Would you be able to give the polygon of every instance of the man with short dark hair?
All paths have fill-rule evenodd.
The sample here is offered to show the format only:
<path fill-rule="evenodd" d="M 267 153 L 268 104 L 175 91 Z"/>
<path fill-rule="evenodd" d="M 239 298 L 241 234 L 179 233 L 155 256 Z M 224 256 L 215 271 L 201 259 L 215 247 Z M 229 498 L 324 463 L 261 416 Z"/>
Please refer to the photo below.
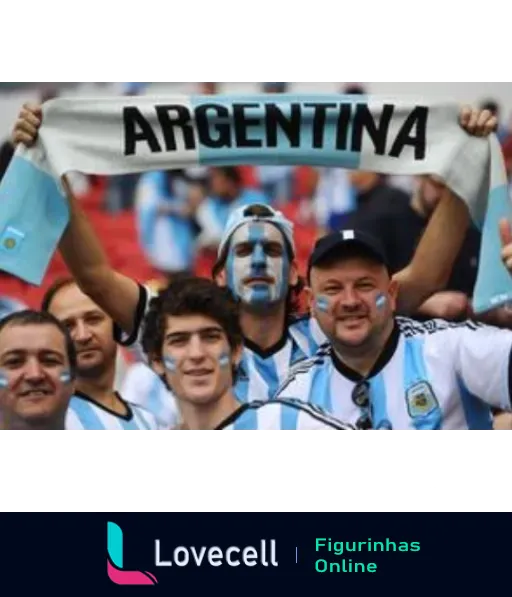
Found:
<path fill-rule="evenodd" d="M 66 329 L 52 315 L 31 311 L 23 311 L 9 316 L 0 322 L 0 427 L 6 430 L 64 430 L 67 410 L 74 391 L 74 384 L 76 372 L 76 353 L 72 342 Z"/>
<path fill-rule="evenodd" d="M 177 399 L 183 422 L 182 430 L 341 430 L 349 428 L 314 407 L 291 400 L 270 402 L 255 402 L 243 405 L 236 399 L 233 388 L 241 360 L 243 348 L 243 336 L 239 319 L 239 306 L 228 291 L 220 288 L 214 283 L 204 279 L 190 278 L 171 283 L 167 291 L 152 301 L 151 307 L 144 324 L 143 347 L 154 367 L 161 375 Z"/>
<path fill-rule="evenodd" d="M 309 293 L 312 312 L 329 342 L 312 359 L 297 366 L 276 396 L 282 399 L 290 396 L 320 407 L 340 419 L 364 429 L 427 430 L 492 430 L 492 408 L 511 411 L 512 333 L 471 322 L 458 325 L 436 320 L 422 324 L 409 319 L 396 318 L 398 287 L 389 272 L 385 252 L 378 239 L 358 230 L 345 230 L 325 237 L 318 242 L 309 263 Z"/>
<path fill-rule="evenodd" d="M 67 428 L 71 430 L 143 430 L 158 429 L 158 424 L 153 414 L 137 404 L 127 403 L 115 389 L 115 383 L 118 349 L 114 336 L 113 322 L 91 299 L 82 293 L 73 279 L 64 279 L 56 282 L 48 291 L 43 300 L 42 309 L 58 319 L 69 332 L 77 352 L 76 377 L 76 390 L 71 401 L 66 423 Z"/>

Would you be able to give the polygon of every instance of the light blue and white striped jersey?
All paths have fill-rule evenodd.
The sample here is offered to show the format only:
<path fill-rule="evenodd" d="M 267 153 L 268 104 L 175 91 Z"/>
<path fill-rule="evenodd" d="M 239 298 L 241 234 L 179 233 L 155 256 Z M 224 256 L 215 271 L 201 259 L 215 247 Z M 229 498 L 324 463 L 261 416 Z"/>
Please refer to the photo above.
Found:
<path fill-rule="evenodd" d="M 121 416 L 97 404 L 84 394 L 76 393 L 71 400 L 66 419 L 66 430 L 91 431 L 114 430 L 137 430 L 146 431 L 159 429 L 156 419 L 151 413 L 140 407 L 126 402 L 119 396 L 126 408 L 127 412 L 127 416 Z"/>
<path fill-rule="evenodd" d="M 266 352 L 260 350 L 250 342 L 246 341 L 238 378 L 235 388 L 235 394 L 238 400 L 243 403 L 271 400 L 288 377 L 292 366 L 316 354 L 317 350 L 326 342 L 326 338 L 315 319 L 308 316 L 291 322 L 282 339 L 277 346 Z M 140 298 L 135 319 L 135 330 L 129 339 L 116 325 L 115 335 L 117 342 L 125 346 L 134 346 L 140 336 L 140 332 L 144 316 L 155 293 L 148 287 L 140 285 Z"/>
<path fill-rule="evenodd" d="M 379 361 L 367 380 L 370 386 L 371 411 L 374 429 L 416 430 L 492 430 L 491 408 L 511 411 L 511 366 L 512 332 L 469 322 L 462 324 L 452 324 L 439 320 L 422 323 L 398 317 L 395 330 Z M 357 388 L 366 380 L 339 361 L 331 347 L 326 346 L 321 348 L 315 357 L 296 366 L 276 397 L 280 399 L 290 397 L 317 405 L 337 418 L 354 425 L 366 414 L 354 401 Z"/>
<path fill-rule="evenodd" d="M 159 206 L 171 204 L 178 206 L 186 203 L 186 197 L 170 193 L 167 181 L 168 174 L 164 172 L 152 172 L 143 175 L 137 187 L 136 196 L 136 213 L 139 238 L 144 251 L 151 264 L 158 269 L 169 272 L 175 272 L 191 270 L 194 262 L 196 237 L 192 221 L 177 215 L 158 215 Z"/>
<path fill-rule="evenodd" d="M 269 402 L 254 402 L 243 406 L 217 428 L 217 430 L 236 431 L 293 431 L 352 430 L 353 428 L 328 415 L 319 408 L 292 400 L 284 400 Z"/>
<path fill-rule="evenodd" d="M 178 426 L 180 422 L 180 416 L 177 404 L 173 395 L 166 387 L 162 380 L 144 363 L 137 363 L 129 368 L 124 380 L 121 394 L 128 403 L 133 405 L 137 405 L 150 412 L 156 418 L 159 428 L 163 430 L 167 430 Z"/>
<path fill-rule="evenodd" d="M 263 351 L 246 339 L 239 374 L 235 389 L 235 394 L 238 400 L 243 403 L 270 400 L 275 396 L 278 390 L 287 378 L 292 366 L 312 356 L 325 341 L 325 337 L 314 319 L 306 317 L 294 321 L 290 324 L 279 344 L 269 351 Z"/>

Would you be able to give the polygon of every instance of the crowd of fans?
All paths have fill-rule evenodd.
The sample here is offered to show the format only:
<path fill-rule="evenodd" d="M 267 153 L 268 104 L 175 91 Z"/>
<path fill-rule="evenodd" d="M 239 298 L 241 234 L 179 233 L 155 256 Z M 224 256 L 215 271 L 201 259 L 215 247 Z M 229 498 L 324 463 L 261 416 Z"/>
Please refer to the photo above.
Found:
<path fill-rule="evenodd" d="M 257 205 L 261 211 L 250 217 L 280 217 L 293 223 L 294 251 L 300 276 L 307 277 L 311 254 L 317 239 L 342 230 L 363 230 L 381 243 L 391 277 L 406 271 L 445 192 L 442 183 L 431 178 L 391 178 L 369 172 L 303 167 L 245 167 L 198 168 L 110 178 L 70 176 L 73 194 L 91 222 L 114 268 L 154 293 L 171 285 L 161 298 L 170 317 L 187 312 L 182 302 L 197 294 L 214 304 L 228 334 L 229 354 L 236 354 L 245 334 L 233 325 L 228 298 L 215 294 L 213 287 L 190 287 L 187 276 L 194 274 L 210 279 L 231 217 Z M 72 282 L 77 273 L 57 256 L 42 289 L 32 289 L 0 272 L 0 320 L 28 309 L 43 309 L 39 317 L 26 315 L 20 322 L 34 331 L 34 326 L 54 325 L 53 335 L 72 330 L 75 344 L 74 357 L 63 343 L 55 378 L 65 395 L 68 376 L 76 377 L 77 359 L 94 361 L 95 341 L 108 357 L 100 369 L 91 367 L 79 390 L 67 397 L 72 401 L 64 423 L 71 429 L 96 428 L 147 429 L 177 427 L 182 424 L 183 413 L 167 391 L 173 379 L 167 372 L 148 368 L 143 351 L 144 344 L 124 342 L 110 333 L 113 320 L 124 323 L 98 307 L 101 302 L 83 292 L 84 284 Z M 455 323 L 473 318 L 471 300 L 479 264 L 480 232 L 471 226 L 446 283 L 407 315 L 418 321 L 439 319 Z M 508 172 L 512 184 L 512 136 L 496 102 L 487 100 L 479 107 L 498 118 L 497 134 L 502 144 Z M 0 150 L 0 178 L 6 170 L 15 150 L 11 140 L 6 140 Z M 485 322 L 500 328 L 512 328 L 512 316 L 506 308 Z M 263 93 L 286 93 L 287 83 L 262 83 Z M 495 407 L 495 428 L 510 428 L 509 418 Z M 296 313 L 306 313 L 307 303 L 304 293 L 296 292 Z M 217 94 L 217 83 L 198 83 L 199 94 Z M 364 86 L 354 84 L 340 89 L 341 94 L 365 94 Z M 129 83 L 124 91 L 129 95 L 144 93 L 144 83 Z M 155 314 L 153 335 L 146 332 L 146 345 L 158 337 L 158 318 Z M 224 419 L 228 420 L 236 410 L 232 402 L 225 404 Z M 190 414 L 187 420 L 201 428 L 203 423 Z M 91 406 L 102 404 L 103 418 Z M 341 428 L 326 416 L 323 424 Z M 50 91 L 42 100 L 55 96 Z M 142 294 L 133 302 L 141 304 Z M 133 333 L 127 324 L 122 329 Z M 117 392 L 112 399 L 112 386 Z"/>

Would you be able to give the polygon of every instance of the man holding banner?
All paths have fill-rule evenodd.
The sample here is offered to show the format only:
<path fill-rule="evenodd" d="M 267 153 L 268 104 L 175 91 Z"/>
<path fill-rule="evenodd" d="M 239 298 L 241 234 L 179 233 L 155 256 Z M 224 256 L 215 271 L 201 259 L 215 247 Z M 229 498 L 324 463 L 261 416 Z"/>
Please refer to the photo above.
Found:
<path fill-rule="evenodd" d="M 197 157 L 198 143 L 211 147 L 198 161 L 247 162 L 249 154 L 258 163 L 276 159 L 287 162 L 355 167 L 356 150 L 370 140 L 373 149 L 361 152 L 361 159 L 373 152 L 375 169 L 392 168 L 413 173 L 441 170 L 438 153 L 444 155 L 447 178 L 453 175 L 449 158 L 468 144 L 468 133 L 478 136 L 487 135 L 495 128 L 491 114 L 465 110 L 461 114 L 435 106 L 431 110 L 415 107 L 409 111 L 402 106 L 384 106 L 380 126 L 373 121 L 371 112 L 361 100 L 343 98 L 339 113 L 330 120 L 318 119 L 332 104 L 319 101 L 315 104 L 292 102 L 290 120 L 286 121 L 282 105 L 263 100 L 266 119 L 265 132 L 268 154 L 256 151 L 262 142 L 247 138 L 248 129 L 240 130 L 249 109 L 234 101 L 231 114 L 227 106 L 205 104 L 195 107 L 200 125 L 197 131 L 190 128 L 187 119 L 190 108 L 173 104 L 181 124 L 169 127 L 162 106 L 157 106 L 158 122 L 166 124 L 163 143 L 150 114 L 153 105 L 146 97 L 140 106 L 122 106 L 124 139 L 121 147 L 115 139 L 116 151 L 108 141 L 109 133 L 96 132 L 99 138 L 90 136 L 91 127 L 81 126 L 89 119 L 114 124 L 112 101 L 101 105 L 56 105 L 45 107 L 43 127 L 41 108 L 24 107 L 15 129 L 14 142 L 31 146 L 40 137 L 33 152 L 45 144 L 45 158 L 50 158 L 52 144 L 56 151 L 54 167 L 65 172 L 76 159 L 73 169 L 108 171 L 110 166 L 116 171 L 139 170 L 174 165 L 190 165 Z M 229 229 L 223 245 L 226 250 L 216 279 L 236 290 L 243 301 L 244 282 L 260 287 L 260 291 L 245 295 L 260 295 L 259 313 L 246 308 L 244 334 L 252 351 L 245 376 L 246 389 L 242 390 L 242 399 L 249 401 L 270 398 L 295 361 L 313 354 L 323 338 L 308 321 L 301 340 L 290 332 L 286 303 L 291 289 L 298 280 L 290 234 L 283 219 L 273 211 L 241 215 L 234 231 Z M 118 339 L 131 344 L 139 337 L 139 327 L 151 297 L 147 290 L 111 269 L 91 228 L 68 189 L 67 211 L 58 215 L 69 222 L 59 244 L 62 254 L 81 288 L 116 321 L 125 334 Z M 445 284 L 466 233 L 469 217 L 466 205 L 447 190 L 419 247 L 411 267 L 397 276 L 403 310 L 411 311 Z M 435 125 L 452 132 L 452 144 L 430 149 L 427 125 L 429 114 Z M 252 225 L 265 229 L 263 236 L 244 245 L 241 254 L 230 254 L 234 232 L 242 239 Z M 258 253 L 265 271 L 245 280 L 237 277 L 247 269 L 242 263 L 253 258 Z M 354 106 L 357 129 L 351 137 L 352 151 L 347 153 L 348 134 L 342 127 L 348 123 Z M 13 183 L 17 168 L 31 168 L 33 163 L 20 155 L 11 173 L 13 194 L 20 194 Z M 281 262 L 279 290 L 276 276 L 267 276 L 271 259 Z M 237 130 L 237 144 L 234 148 L 227 135 L 230 124 Z M 470 147 L 477 154 L 488 148 L 486 142 L 478 138 L 479 144 Z M 22 272 L 18 259 L 15 266 L 18 276 L 32 277 L 33 272 Z M 459 188 L 465 180 L 456 169 L 454 187 Z M 331 138 L 336 126 L 336 152 L 325 141 Z M 260 367 L 251 357 L 258 353 L 266 367 Z M 283 129 L 291 143 L 285 145 L 278 127 Z M 220 136 L 214 144 L 211 135 L 215 126 Z M 306 110 L 313 110 L 313 121 L 305 118 Z M 274 239 L 262 238 L 277 229 Z M 38 183 L 39 191 L 51 182 L 45 178 L 44 185 Z M 225 149 L 217 155 L 214 146 Z M 111 152 L 111 161 L 101 156 Z M 473 213 L 476 206 L 466 201 Z M 223 117 L 216 121 L 212 113 Z M 91 143 L 85 155 L 79 155 Z M 37 196 L 30 200 L 37 206 Z M 55 205 L 59 197 L 52 195 Z"/>

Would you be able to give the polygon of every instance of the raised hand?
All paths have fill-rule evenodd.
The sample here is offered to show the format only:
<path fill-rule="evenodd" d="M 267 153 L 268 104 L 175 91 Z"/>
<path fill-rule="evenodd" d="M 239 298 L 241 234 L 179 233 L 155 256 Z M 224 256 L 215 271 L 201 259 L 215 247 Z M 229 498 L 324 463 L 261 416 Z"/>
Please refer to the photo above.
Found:
<path fill-rule="evenodd" d="M 42 109 L 40 105 L 34 104 L 25 104 L 20 112 L 11 137 L 12 143 L 16 146 L 20 144 L 30 147 L 36 142 L 39 129 L 42 123 Z"/>

